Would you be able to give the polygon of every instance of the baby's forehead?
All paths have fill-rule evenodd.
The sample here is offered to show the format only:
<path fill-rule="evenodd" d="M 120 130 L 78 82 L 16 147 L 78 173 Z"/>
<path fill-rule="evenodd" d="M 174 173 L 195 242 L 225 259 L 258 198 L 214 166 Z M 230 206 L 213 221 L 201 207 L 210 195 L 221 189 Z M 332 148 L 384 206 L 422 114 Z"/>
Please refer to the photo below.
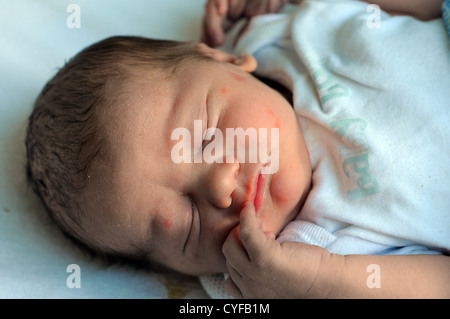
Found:
<path fill-rule="evenodd" d="M 150 120 L 156 120 L 158 115 L 162 110 L 166 100 L 170 100 L 170 84 L 163 76 L 147 72 L 139 72 L 128 77 L 123 81 L 119 81 L 113 80 L 105 91 L 105 103 L 99 110 L 100 124 L 107 128 L 113 128 L 113 133 L 119 129 L 118 125 L 124 124 L 128 128 L 132 128 L 137 129 L 139 119 L 145 118 L 147 122 Z M 154 118 L 148 118 L 149 116 Z"/>

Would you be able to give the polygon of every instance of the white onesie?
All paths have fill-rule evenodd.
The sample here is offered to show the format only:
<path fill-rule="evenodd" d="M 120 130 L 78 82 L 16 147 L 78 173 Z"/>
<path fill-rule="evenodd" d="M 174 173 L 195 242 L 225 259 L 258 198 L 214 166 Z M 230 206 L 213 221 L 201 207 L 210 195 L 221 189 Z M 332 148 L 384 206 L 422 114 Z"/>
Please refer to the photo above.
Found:
<path fill-rule="evenodd" d="M 450 252 L 450 45 L 442 19 L 424 22 L 405 16 L 393 17 L 364 2 L 356 1 L 305 1 L 299 8 L 288 7 L 281 13 L 254 18 L 232 48 L 236 36 L 229 36 L 224 48 L 238 54 L 249 53 L 254 55 L 258 62 L 257 74 L 276 80 L 292 90 L 294 107 L 310 152 L 313 171 L 313 186 L 305 204 L 295 220 L 288 224 L 277 238 L 280 242 L 299 241 L 323 247 L 336 254 L 413 254 Z M 223 277 L 203 277 L 202 282 L 212 297 L 226 297 L 221 291 L 208 289 L 209 281 L 223 282 Z M 239 25 L 233 32 L 238 35 Z"/>

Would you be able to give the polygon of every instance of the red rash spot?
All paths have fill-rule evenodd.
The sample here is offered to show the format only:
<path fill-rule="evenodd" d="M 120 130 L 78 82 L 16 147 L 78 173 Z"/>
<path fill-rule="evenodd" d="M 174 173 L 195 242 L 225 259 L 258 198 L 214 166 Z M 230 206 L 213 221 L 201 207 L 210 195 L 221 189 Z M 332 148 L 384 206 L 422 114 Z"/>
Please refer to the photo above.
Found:
<path fill-rule="evenodd" d="M 274 127 L 279 128 L 280 128 L 280 123 L 278 118 L 275 119 Z"/>
<path fill-rule="evenodd" d="M 172 225 L 172 221 L 168 218 L 167 217 L 164 221 L 164 225 L 166 229 L 170 229 Z"/>
<path fill-rule="evenodd" d="M 244 78 L 240 75 L 237 74 L 233 72 L 230 72 L 230 75 L 236 80 L 240 82 L 243 82 L 244 80 Z"/>
<path fill-rule="evenodd" d="M 280 128 L 280 122 L 278 117 L 276 117 L 272 109 L 269 109 L 268 112 L 268 114 L 274 118 L 274 127 L 276 128 Z"/>
<path fill-rule="evenodd" d="M 221 92 L 224 96 L 227 92 L 227 88 L 225 87 L 221 89 Z"/>

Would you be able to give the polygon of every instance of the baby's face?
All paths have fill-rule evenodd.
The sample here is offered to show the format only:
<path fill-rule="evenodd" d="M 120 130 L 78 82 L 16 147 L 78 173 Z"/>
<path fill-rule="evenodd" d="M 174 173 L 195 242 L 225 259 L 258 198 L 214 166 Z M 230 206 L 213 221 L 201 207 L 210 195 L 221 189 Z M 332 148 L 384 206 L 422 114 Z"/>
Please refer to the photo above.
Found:
<path fill-rule="evenodd" d="M 203 61 L 184 63 L 173 76 L 164 78 L 156 75 L 144 75 L 132 80 L 127 92 L 128 97 L 109 115 L 112 119 L 107 129 L 113 152 L 99 171 L 102 186 L 101 197 L 108 199 L 105 208 L 110 213 L 106 219 L 103 214 L 102 229 L 96 229 L 98 236 L 104 236 L 109 245 L 122 249 L 136 245 L 148 248 L 150 258 L 177 271 L 194 275 L 227 271 L 222 246 L 227 236 L 239 223 L 239 216 L 242 204 L 246 201 L 254 201 L 262 229 L 270 236 L 275 237 L 287 223 L 296 216 L 310 188 L 311 172 L 308 152 L 295 114 L 290 104 L 279 94 L 232 63 Z M 236 141 L 234 149 L 215 148 L 213 162 L 202 159 L 200 164 L 195 162 L 193 154 L 202 154 L 212 142 L 206 140 L 200 145 L 194 143 L 194 120 L 201 120 L 202 132 L 208 127 L 220 130 L 225 144 L 228 128 L 267 129 L 269 144 L 278 143 L 279 154 L 273 156 L 270 163 L 258 156 L 256 163 L 247 157 L 239 162 L 236 157 L 239 148 L 249 151 L 250 142 L 240 143 Z M 180 127 L 182 132 L 190 132 L 193 143 L 189 142 L 191 163 L 177 163 L 187 149 L 180 150 L 182 137 L 173 132 L 180 132 Z M 264 164 L 269 166 L 278 159 L 278 168 L 275 173 L 260 174 Z M 235 157 L 232 162 L 224 156 L 234 150 Z M 277 128 L 279 133 L 278 141 L 272 133 L 271 128 Z"/>

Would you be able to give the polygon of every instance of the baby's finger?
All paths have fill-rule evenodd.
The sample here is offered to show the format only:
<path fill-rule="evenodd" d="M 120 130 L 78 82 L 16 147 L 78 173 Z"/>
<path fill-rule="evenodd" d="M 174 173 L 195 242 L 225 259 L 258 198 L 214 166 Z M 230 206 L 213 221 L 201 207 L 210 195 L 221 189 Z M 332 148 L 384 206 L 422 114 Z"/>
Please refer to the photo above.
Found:
<path fill-rule="evenodd" d="M 228 4 L 228 0 L 215 0 L 215 6 L 216 4 L 218 14 L 222 15 L 222 16 L 226 14 L 228 12 L 229 8 Z"/>
<path fill-rule="evenodd" d="M 250 202 L 247 202 L 241 211 L 240 218 L 240 222 L 239 233 L 241 241 L 243 245 L 247 252 L 248 256 L 251 261 L 255 257 L 261 254 L 264 244 L 268 238 L 261 229 L 258 222 L 254 205 Z"/>
<path fill-rule="evenodd" d="M 286 0 L 269 0 L 267 4 L 266 13 L 273 13 L 278 11 L 283 7 L 285 6 L 288 1 Z"/>
<path fill-rule="evenodd" d="M 266 4 L 265 1 L 255 0 L 253 0 L 248 2 L 246 7 L 245 14 L 247 17 L 251 17 L 265 13 L 264 11 L 265 9 Z"/>
<path fill-rule="evenodd" d="M 223 42 L 224 38 L 224 32 L 222 26 L 222 21 L 224 18 L 223 14 L 221 14 L 215 0 L 211 0 L 206 3 L 205 8 L 205 13 L 203 21 L 203 33 L 204 31 L 203 39 L 207 39 L 209 43 L 207 43 L 208 45 L 215 46 L 219 45 Z M 219 9 L 224 10 L 222 5 Z"/>
<path fill-rule="evenodd" d="M 236 20 L 243 16 L 246 5 L 246 1 L 238 0 L 230 0 L 229 8 L 227 13 L 228 13 L 229 18 L 233 20 Z"/>
<path fill-rule="evenodd" d="M 233 280 L 233 276 L 231 274 L 232 270 L 228 270 L 230 271 L 230 275 L 227 279 L 225 283 L 225 287 L 227 292 L 233 296 L 234 298 L 243 299 L 243 296 L 240 290 L 236 284 Z"/>
<path fill-rule="evenodd" d="M 240 226 L 238 225 L 232 230 L 226 239 L 224 243 L 222 248 L 222 252 L 226 259 L 228 264 L 230 264 L 233 268 L 237 269 L 249 263 L 249 258 L 240 240 L 239 235 L 239 230 Z"/>

